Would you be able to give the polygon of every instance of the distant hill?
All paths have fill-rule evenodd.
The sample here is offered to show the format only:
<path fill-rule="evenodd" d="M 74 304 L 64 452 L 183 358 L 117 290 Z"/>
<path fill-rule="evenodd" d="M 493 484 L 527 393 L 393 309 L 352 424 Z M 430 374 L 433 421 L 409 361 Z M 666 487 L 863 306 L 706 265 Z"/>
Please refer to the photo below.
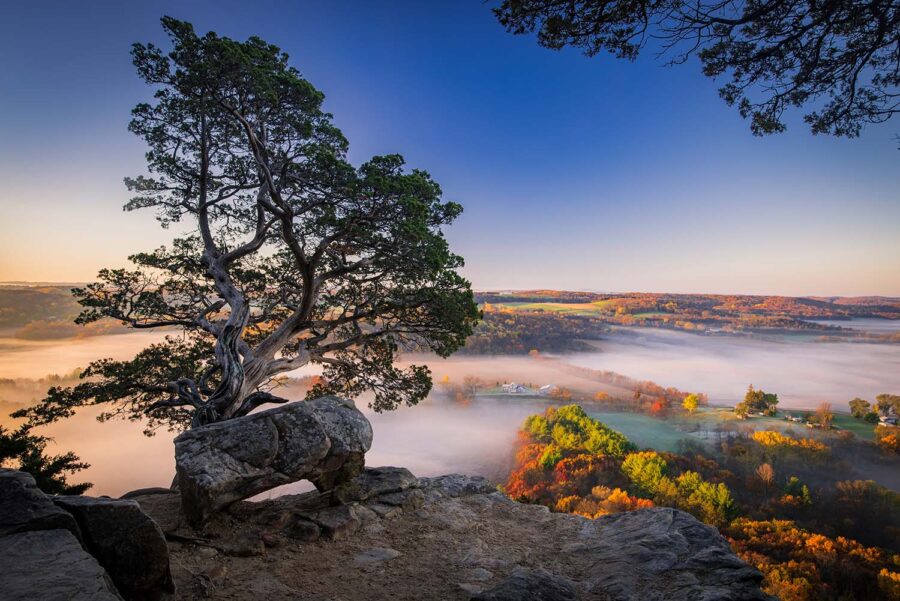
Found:
<path fill-rule="evenodd" d="M 79 313 L 80 307 L 70 293 L 70 286 L 66 285 L 26 286 L 18 286 L 3 284 L 0 288 L 0 328 L 21 328 L 37 321 L 58 321 L 71 322 Z"/>

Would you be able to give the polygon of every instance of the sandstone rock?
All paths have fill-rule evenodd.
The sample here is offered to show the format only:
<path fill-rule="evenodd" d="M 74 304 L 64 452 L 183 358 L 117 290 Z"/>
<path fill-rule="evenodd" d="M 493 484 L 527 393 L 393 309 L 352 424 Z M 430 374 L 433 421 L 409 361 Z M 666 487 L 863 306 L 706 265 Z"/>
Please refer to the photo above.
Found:
<path fill-rule="evenodd" d="M 357 504 L 352 504 L 330 507 L 303 515 L 321 528 L 322 536 L 327 539 L 338 540 L 347 538 L 354 532 L 378 519 L 377 514 L 371 510 Z"/>
<path fill-rule="evenodd" d="M 0 537 L 0 596 L 5 601 L 122 601 L 108 575 L 95 559 L 83 549 L 80 543 L 68 529 L 57 529 L 25 532 Z"/>
<path fill-rule="evenodd" d="M 70 514 L 54 505 L 50 498 L 37 488 L 34 478 L 25 472 L 8 469 L 0 469 L 0 536 L 27 531 L 62 529 L 70 531 L 76 538 L 80 539 L 80 533 L 74 518 Z"/>
<path fill-rule="evenodd" d="M 386 494 L 403 492 L 410 488 L 418 486 L 418 480 L 407 468 L 391 467 L 380 467 L 376 468 L 368 468 L 351 480 L 335 488 L 333 492 L 333 499 L 340 503 L 345 503 L 357 501 L 364 501 L 373 497 Z"/>
<path fill-rule="evenodd" d="M 163 533 L 159 527 L 141 508 L 136 501 L 78 496 L 62 496 L 53 498 L 55 504 L 74 516 L 80 528 L 86 548 L 107 571 L 121 594 L 130 601 L 156 601 L 174 593 L 174 584 L 170 573 L 168 548 Z"/>
<path fill-rule="evenodd" d="M 176 491 L 165 489 L 157 489 L 164 492 L 152 492 L 152 488 L 150 493 L 130 496 L 130 500 L 137 502 L 141 508 L 160 528 L 165 535 L 172 534 L 186 526 L 186 521 L 182 511 L 180 494 Z"/>
<path fill-rule="evenodd" d="M 387 505 L 398 507 L 405 511 L 415 510 L 419 508 L 424 504 L 425 494 L 421 489 L 411 489 L 408 490 L 381 495 L 376 498 L 378 504 Z"/>
<path fill-rule="evenodd" d="M 142 488 L 127 492 L 119 497 L 121 499 L 129 499 L 143 496 L 164 494 L 166 495 L 174 493 L 173 489 L 161 487 L 149 487 L 147 488 Z"/>
<path fill-rule="evenodd" d="M 322 533 L 322 529 L 315 523 L 306 519 L 296 517 L 284 530 L 286 535 L 292 539 L 304 542 L 313 542 L 319 539 Z"/>
<path fill-rule="evenodd" d="M 577 592 L 570 582 L 566 579 L 542 569 L 531 570 L 524 568 L 516 568 L 511 575 L 493 587 L 473 596 L 472 600 L 487 601 L 575 601 L 579 598 Z M 633 599 L 641 599 L 640 596 Z"/>
<path fill-rule="evenodd" d="M 594 557 L 591 581 L 609 595 L 612 600 L 683 601 L 702 599 L 745 601 L 771 599 L 760 591 L 761 574 L 734 555 L 725 539 L 713 528 L 700 522 L 685 512 L 668 508 L 655 508 L 611 515 L 587 521 L 581 533 L 584 544 L 576 553 Z"/>
<path fill-rule="evenodd" d="M 403 508 L 396 506 L 377 503 L 368 503 L 366 507 L 375 512 L 381 519 L 390 519 L 398 516 L 402 514 Z"/>
<path fill-rule="evenodd" d="M 488 570 L 480 567 L 476 567 L 468 571 L 466 575 L 467 580 L 480 582 L 489 580 L 493 578 L 494 574 Z"/>
<path fill-rule="evenodd" d="M 457 474 L 449 474 L 436 477 L 424 478 L 419 478 L 419 486 L 426 491 L 426 496 L 430 495 L 434 499 L 448 497 L 452 498 L 477 494 L 487 494 L 496 492 L 496 486 L 485 478 L 478 476 L 468 476 Z"/>
<path fill-rule="evenodd" d="M 338 471 L 340 480 L 347 480 L 358 474 L 362 466 L 362 457 L 371 446 L 372 430 L 369 422 L 350 400 L 333 397 L 325 397 L 312 401 L 294 403 L 243 417 L 195 428 L 175 438 L 177 478 L 185 514 L 192 525 L 201 525 L 210 514 L 236 501 L 287 483 L 307 478 L 320 486 L 327 480 L 332 485 L 340 483 L 325 475 Z"/>
<path fill-rule="evenodd" d="M 398 557 L 402 554 L 394 549 L 377 547 L 369 549 L 358 554 L 354 558 L 354 563 L 359 566 L 372 564 L 390 560 Z"/>

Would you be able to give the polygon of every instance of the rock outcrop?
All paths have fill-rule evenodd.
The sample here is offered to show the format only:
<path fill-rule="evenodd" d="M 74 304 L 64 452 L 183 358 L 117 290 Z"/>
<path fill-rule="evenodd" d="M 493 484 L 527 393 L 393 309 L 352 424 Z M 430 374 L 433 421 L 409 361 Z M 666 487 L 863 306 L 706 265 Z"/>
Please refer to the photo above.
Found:
<path fill-rule="evenodd" d="M 54 503 L 75 517 L 87 549 L 109 573 L 117 589 L 125 599 L 136 601 L 158 601 L 174 593 L 174 584 L 171 576 L 167 543 L 160 528 L 141 508 L 135 501 L 79 496 L 62 496 L 54 498 Z"/>
<path fill-rule="evenodd" d="M 0 469 L 0 536 L 29 531 L 62 529 L 70 531 L 76 539 L 80 539 L 80 532 L 73 516 L 54 505 L 50 498 L 37 488 L 34 478 L 26 473 L 10 469 Z"/>
<path fill-rule="evenodd" d="M 169 598 L 175 590 L 169 567 L 168 545 L 161 530 L 135 501 L 77 496 L 49 497 L 37 488 L 35 481 L 29 474 L 12 470 L 0 470 L 0 571 L 0 596 L 3 600 L 54 601 L 159 601 Z"/>
<path fill-rule="evenodd" d="M 406 469 L 371 468 L 332 491 L 316 491 L 258 502 L 236 502 L 210 519 L 199 532 L 184 524 L 171 534 L 176 582 L 183 598 L 218 596 L 239 600 L 265 596 L 266 601 L 305 599 L 340 599 L 347 601 L 442 599 L 512 601 L 565 601 L 672 600 L 772 601 L 760 591 L 761 574 L 737 558 L 716 530 L 675 509 L 656 508 L 590 520 L 578 516 L 549 512 L 546 507 L 513 502 L 484 479 L 456 475 L 415 479 Z M 172 505 L 161 492 L 132 497 L 150 512 Z"/>
<path fill-rule="evenodd" d="M 233 503 L 281 485 L 305 479 L 312 481 L 321 490 L 328 490 L 348 481 L 361 472 L 364 464 L 364 454 L 371 446 L 372 430 L 369 422 L 350 400 L 333 397 L 324 397 L 311 401 L 299 402 L 238 418 L 193 429 L 175 438 L 177 486 L 180 491 L 185 516 L 192 525 L 200 526 L 214 513 Z"/>
<path fill-rule="evenodd" d="M 649 601 L 689 601 L 697 598 L 697 591 L 703 591 L 703 599 L 767 599 L 759 590 L 761 574 L 734 555 L 728 543 L 715 528 L 702 523 L 689 514 L 672 508 L 655 508 L 605 516 L 586 522 L 579 535 L 580 540 L 563 548 L 564 553 L 595 558 L 591 572 L 591 581 L 614 601 L 638 599 Z"/>
<path fill-rule="evenodd" d="M 481 601 L 578 601 L 579 597 L 574 586 L 566 579 L 539 568 L 534 570 L 520 567 L 515 569 L 510 575 L 495 586 L 474 596 L 472 600 Z"/>
<path fill-rule="evenodd" d="M 72 533 L 65 529 L 29 531 L 0 537 L 0 597 L 5 601 L 122 601 L 110 578 L 94 557 L 85 551 Z"/>

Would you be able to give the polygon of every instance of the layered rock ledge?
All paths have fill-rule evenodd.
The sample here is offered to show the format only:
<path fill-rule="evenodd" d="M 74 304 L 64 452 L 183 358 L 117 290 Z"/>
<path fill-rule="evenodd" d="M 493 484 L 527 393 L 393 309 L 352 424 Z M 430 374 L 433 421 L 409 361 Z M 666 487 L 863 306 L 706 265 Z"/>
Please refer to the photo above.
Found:
<path fill-rule="evenodd" d="M 604 600 L 769 600 L 759 589 L 761 574 L 738 559 L 716 530 L 677 510 L 656 508 L 591 520 L 509 500 L 485 479 L 455 475 L 416 479 L 404 468 L 371 468 L 335 491 L 290 495 L 258 503 L 238 502 L 209 520 L 201 530 L 192 530 L 177 512 L 178 493 L 157 490 L 131 497 L 167 531 L 178 599 L 369 601 L 379 599 L 404 600 Z"/>

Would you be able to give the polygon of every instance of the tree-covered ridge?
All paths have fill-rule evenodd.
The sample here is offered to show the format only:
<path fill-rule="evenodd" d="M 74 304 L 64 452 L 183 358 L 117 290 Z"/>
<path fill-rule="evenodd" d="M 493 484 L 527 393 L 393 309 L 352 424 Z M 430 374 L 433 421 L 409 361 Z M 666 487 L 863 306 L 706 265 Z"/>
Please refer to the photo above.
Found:
<path fill-rule="evenodd" d="M 517 500 L 543 504 L 553 510 L 593 517 L 656 506 L 678 507 L 723 530 L 740 556 L 763 571 L 765 591 L 787 601 L 812 601 L 816 599 L 896 599 L 900 577 L 900 557 L 892 550 L 852 539 L 839 531 L 851 531 L 882 544 L 894 541 L 900 522 L 900 496 L 872 482 L 852 481 L 839 482 L 834 489 L 813 490 L 796 476 L 787 477 L 782 488 L 777 476 L 813 462 L 827 463 L 830 449 L 817 441 L 798 439 L 771 432 L 723 443 L 722 461 L 699 452 L 669 453 L 638 449 L 625 437 L 592 418 L 578 405 L 568 405 L 528 417 L 520 430 L 516 463 L 503 490 Z"/>
<path fill-rule="evenodd" d="M 824 340 L 850 340 L 861 339 L 882 342 L 900 342 L 900 332 L 878 333 L 815 322 L 814 320 L 848 320 L 854 318 L 900 319 L 900 299 L 881 297 L 856 298 L 852 299 L 734 295 L 637 293 L 612 294 L 543 290 L 513 292 L 480 292 L 476 295 L 491 323 L 476 331 L 477 341 L 471 344 L 470 350 L 478 352 L 521 352 L 521 325 L 527 323 L 532 331 L 528 335 L 537 350 L 574 351 L 583 350 L 583 341 L 602 336 L 610 325 L 666 328 L 698 333 L 725 335 L 782 334 L 796 333 L 817 334 Z M 568 345 L 552 333 L 562 325 L 577 332 L 577 337 L 571 337 Z M 516 319 L 509 314 L 523 316 Z"/>
<path fill-rule="evenodd" d="M 585 351 L 591 348 L 585 341 L 599 339 L 608 328 L 601 319 L 589 316 L 571 316 L 545 312 L 528 312 L 498 309 L 490 305 L 483 305 L 483 318 L 475 328 L 461 352 L 472 354 L 526 354 L 536 349 L 542 352 L 557 353 L 577 351 Z"/>

